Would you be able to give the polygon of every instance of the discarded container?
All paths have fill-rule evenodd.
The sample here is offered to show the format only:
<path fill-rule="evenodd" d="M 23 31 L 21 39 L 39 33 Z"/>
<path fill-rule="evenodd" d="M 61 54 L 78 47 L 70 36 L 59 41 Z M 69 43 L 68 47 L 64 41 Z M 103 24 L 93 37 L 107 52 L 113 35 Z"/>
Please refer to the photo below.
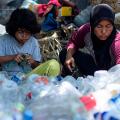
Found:
<path fill-rule="evenodd" d="M 62 7 L 61 10 L 61 16 L 72 16 L 72 7 Z"/>

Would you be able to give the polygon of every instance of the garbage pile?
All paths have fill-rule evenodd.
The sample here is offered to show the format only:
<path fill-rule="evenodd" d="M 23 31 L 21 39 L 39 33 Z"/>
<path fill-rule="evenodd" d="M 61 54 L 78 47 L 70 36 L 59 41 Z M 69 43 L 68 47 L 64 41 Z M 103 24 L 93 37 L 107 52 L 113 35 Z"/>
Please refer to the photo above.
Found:
<path fill-rule="evenodd" d="M 120 111 L 119 107 L 120 103 L 120 80 L 119 82 L 120 76 L 119 74 L 120 70 L 120 65 L 116 65 L 107 71 L 103 70 L 97 71 L 94 74 L 94 76 L 88 76 L 84 78 L 79 76 L 76 80 L 75 78 L 71 76 L 67 76 L 63 78 L 60 76 L 52 77 L 44 76 L 40 76 L 36 74 L 32 74 L 31 76 L 27 77 L 23 73 L 19 73 L 15 75 L 12 79 L 7 74 L 5 71 L 1 71 L 0 74 L 0 89 L 1 87 L 0 94 L 0 120 L 119 120 L 120 118 Z"/>

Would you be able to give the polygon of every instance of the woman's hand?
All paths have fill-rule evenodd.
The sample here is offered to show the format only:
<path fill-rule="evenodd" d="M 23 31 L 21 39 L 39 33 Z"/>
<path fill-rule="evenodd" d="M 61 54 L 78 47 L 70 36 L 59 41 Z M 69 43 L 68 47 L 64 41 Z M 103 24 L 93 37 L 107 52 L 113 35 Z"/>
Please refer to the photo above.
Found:
<path fill-rule="evenodd" d="M 65 63 L 66 67 L 72 72 L 72 68 L 76 66 L 75 65 L 74 58 L 72 57 L 68 58 L 66 58 Z"/>
<path fill-rule="evenodd" d="M 75 53 L 75 49 L 73 48 L 69 48 L 67 51 L 67 53 L 65 63 L 66 67 L 72 72 L 72 68 L 76 67 L 75 66 L 75 61 L 73 57 L 74 53 Z"/>

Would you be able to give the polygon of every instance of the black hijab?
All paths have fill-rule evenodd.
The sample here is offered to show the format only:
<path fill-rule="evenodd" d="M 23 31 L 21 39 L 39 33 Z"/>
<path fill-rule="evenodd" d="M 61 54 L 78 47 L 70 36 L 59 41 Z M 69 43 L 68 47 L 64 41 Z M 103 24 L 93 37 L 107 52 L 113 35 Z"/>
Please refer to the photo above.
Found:
<path fill-rule="evenodd" d="M 116 29 L 114 25 L 115 14 L 113 13 L 112 9 L 109 5 L 105 4 L 101 4 L 94 6 L 91 12 L 90 17 L 91 32 L 91 36 L 93 44 L 93 47 L 94 51 L 97 64 L 100 70 L 101 69 L 106 69 L 106 70 L 110 68 L 111 66 L 110 48 L 110 47 L 112 43 L 115 38 L 116 33 Z M 113 27 L 113 30 L 111 34 L 107 39 L 107 40 L 104 41 L 99 39 L 94 33 L 94 29 L 98 24 L 101 20 L 108 20 L 112 23 Z"/>

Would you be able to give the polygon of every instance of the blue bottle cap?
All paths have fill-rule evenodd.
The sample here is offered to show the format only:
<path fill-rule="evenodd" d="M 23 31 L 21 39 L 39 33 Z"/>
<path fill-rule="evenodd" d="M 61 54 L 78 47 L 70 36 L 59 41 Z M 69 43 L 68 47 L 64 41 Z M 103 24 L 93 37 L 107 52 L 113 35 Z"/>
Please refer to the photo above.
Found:
<path fill-rule="evenodd" d="M 62 76 L 59 75 L 55 77 L 58 79 L 56 80 L 61 81 L 63 79 Z"/>
<path fill-rule="evenodd" d="M 33 115 L 32 111 L 28 110 L 25 110 L 23 114 L 23 120 L 33 120 Z"/>

